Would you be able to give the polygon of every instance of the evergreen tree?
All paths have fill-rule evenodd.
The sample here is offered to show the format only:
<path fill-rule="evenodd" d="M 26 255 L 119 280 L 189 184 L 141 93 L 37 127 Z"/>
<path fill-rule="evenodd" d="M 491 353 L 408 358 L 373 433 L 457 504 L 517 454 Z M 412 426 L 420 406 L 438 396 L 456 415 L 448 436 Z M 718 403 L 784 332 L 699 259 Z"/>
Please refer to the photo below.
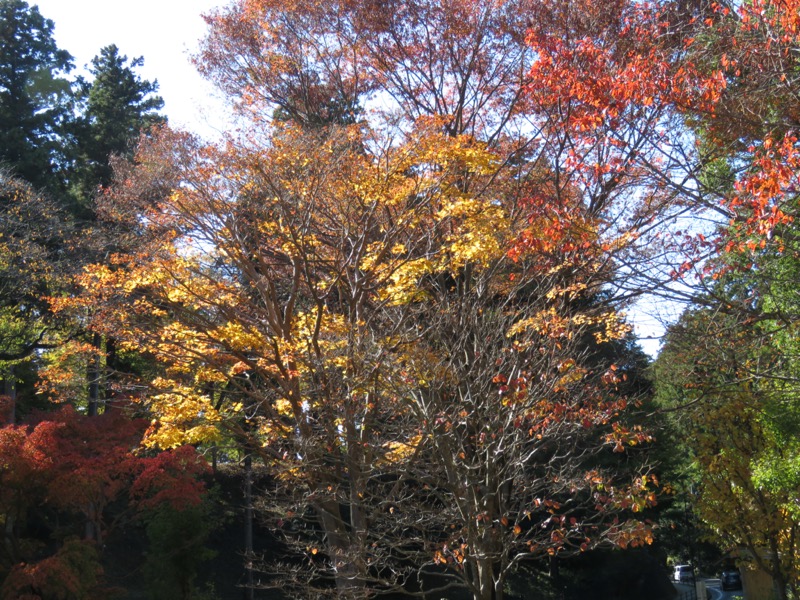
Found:
<path fill-rule="evenodd" d="M 71 95 L 71 85 L 63 76 L 73 67 L 71 54 L 58 48 L 53 37 L 54 23 L 42 16 L 36 6 L 31 7 L 24 0 L 0 0 L 0 140 L 0 163 L 4 163 L 18 176 L 39 189 L 47 189 L 52 192 L 60 190 L 60 177 L 65 161 L 61 135 L 69 114 L 68 108 Z"/>
<path fill-rule="evenodd" d="M 93 81 L 89 83 L 82 81 L 79 97 L 85 108 L 83 115 L 76 125 L 77 159 L 73 190 L 84 216 L 88 216 L 93 195 L 98 187 L 110 184 L 112 177 L 111 156 L 129 154 L 138 135 L 151 126 L 166 121 L 157 111 L 164 105 L 162 98 L 156 95 L 158 83 L 141 79 L 134 69 L 143 65 L 143 58 L 139 57 L 129 61 L 126 55 L 120 55 L 118 47 L 112 44 L 102 49 L 99 55 L 92 60 Z"/>

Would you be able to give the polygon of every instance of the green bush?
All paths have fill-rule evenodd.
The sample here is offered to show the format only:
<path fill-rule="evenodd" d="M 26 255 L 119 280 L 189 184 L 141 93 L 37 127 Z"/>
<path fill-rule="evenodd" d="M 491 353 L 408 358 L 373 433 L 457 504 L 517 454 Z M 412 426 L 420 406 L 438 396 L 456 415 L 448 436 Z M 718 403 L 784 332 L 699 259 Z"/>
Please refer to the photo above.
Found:
<path fill-rule="evenodd" d="M 149 595 L 152 600 L 196 600 L 207 595 L 199 592 L 195 584 L 199 567 L 205 562 L 214 557 L 216 553 L 205 546 L 209 536 L 217 525 L 210 515 L 209 500 L 197 506 L 191 506 L 179 511 L 166 504 L 146 514 L 146 531 L 149 543 L 149 548 L 143 570 Z"/>

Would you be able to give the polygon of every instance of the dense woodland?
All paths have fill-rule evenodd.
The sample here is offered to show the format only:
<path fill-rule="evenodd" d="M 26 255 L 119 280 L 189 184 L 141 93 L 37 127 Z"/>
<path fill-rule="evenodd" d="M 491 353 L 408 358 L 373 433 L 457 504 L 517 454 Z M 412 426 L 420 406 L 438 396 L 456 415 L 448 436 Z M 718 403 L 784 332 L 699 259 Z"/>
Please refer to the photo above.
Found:
<path fill-rule="evenodd" d="M 157 85 L 136 74 L 143 61 L 111 46 L 100 49 L 86 76 L 74 76 L 73 58 L 53 40 L 54 23 L 23 0 L 0 1 L 0 600 L 287 598 L 391 599 L 670 598 L 667 565 L 691 562 L 712 573 L 730 564 L 769 575 L 776 599 L 800 598 L 800 248 L 794 220 L 800 209 L 800 3 L 796 0 L 406 0 L 234 0 L 211 13 L 195 66 L 227 96 L 237 127 L 213 143 L 168 126 Z M 656 360 L 643 354 L 628 322 L 637 302 L 678 306 Z"/>

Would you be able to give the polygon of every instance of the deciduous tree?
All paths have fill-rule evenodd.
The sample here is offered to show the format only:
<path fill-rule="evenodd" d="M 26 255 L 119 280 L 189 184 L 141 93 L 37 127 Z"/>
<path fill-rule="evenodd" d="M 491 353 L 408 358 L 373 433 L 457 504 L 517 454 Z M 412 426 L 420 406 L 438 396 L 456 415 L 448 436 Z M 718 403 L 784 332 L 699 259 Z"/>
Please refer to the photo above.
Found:
<path fill-rule="evenodd" d="M 56 541 L 61 542 L 65 531 L 98 546 L 117 522 L 145 512 L 171 509 L 177 513 L 198 506 L 206 489 L 200 478 L 208 467 L 191 447 L 179 448 L 153 456 L 136 455 L 146 423 L 128 418 L 122 411 L 114 411 L 95 417 L 80 414 L 69 405 L 58 411 L 39 414 L 37 418 L 20 425 L 6 425 L 0 429 L 0 518 L 3 525 L 3 571 L 12 570 L 8 582 L 35 580 L 38 572 L 41 585 L 49 578 L 59 579 L 49 571 L 69 573 L 73 566 L 64 554 L 85 546 L 75 546 L 67 539 L 61 552 L 36 565 L 24 565 L 33 562 L 37 542 L 26 528 L 27 521 L 37 519 L 47 525 L 49 515 L 58 514 L 62 520 Z M 92 584 L 92 580 L 81 580 L 81 573 L 69 575 L 71 583 L 62 580 L 65 587 Z M 128 511 L 118 507 L 112 514 L 108 505 L 128 499 Z M 94 568 L 98 566 L 95 562 L 87 561 Z"/>
<path fill-rule="evenodd" d="M 698 307 L 688 311 L 670 334 L 662 363 L 662 393 L 689 404 L 694 455 L 704 489 L 699 506 L 708 525 L 727 546 L 741 546 L 772 577 L 781 598 L 797 592 L 795 496 L 797 491 L 794 402 L 797 310 L 793 292 L 797 269 L 796 201 L 797 151 L 794 130 L 797 118 L 796 86 L 797 8 L 792 3 L 749 2 L 739 5 L 715 4 L 693 28 L 693 43 L 687 47 L 688 56 L 707 69 L 720 69 L 727 83 L 711 110 L 695 110 L 693 119 L 703 156 L 703 185 L 715 199 L 726 218 L 716 231 L 714 246 L 721 256 L 707 263 L 696 289 Z M 758 529 L 747 526 L 759 521 Z"/>
<path fill-rule="evenodd" d="M 580 301 L 607 277 L 604 251 L 591 221 L 581 211 L 559 212 L 549 199 L 512 202 L 516 213 L 484 195 L 501 176 L 496 155 L 470 135 L 448 136 L 439 120 L 421 121 L 402 144 L 393 145 L 365 125 L 324 128 L 279 126 L 265 148 L 204 148 L 168 131 L 142 148 L 136 169 L 124 172 L 107 212 L 134 221 L 147 245 L 141 255 L 113 257 L 114 269 L 98 265 L 84 276 L 85 302 L 103 318 L 93 326 L 159 358 L 168 370 L 146 402 L 158 420 L 149 440 L 164 446 L 211 441 L 224 431 L 260 455 L 295 494 L 280 516 L 287 523 L 311 506 L 325 535 L 326 547 L 306 544 L 310 557 L 324 556 L 342 597 L 358 597 L 383 586 L 401 585 L 427 565 L 448 564 L 476 598 L 500 598 L 507 575 L 525 557 L 584 548 L 605 537 L 626 544 L 648 540 L 649 531 L 604 522 L 620 510 L 633 510 L 652 502 L 650 479 L 620 482 L 591 464 L 590 455 L 646 440 L 645 433 L 611 426 L 625 402 L 615 391 L 616 369 L 599 372 L 583 365 L 584 336 L 594 334 L 598 345 L 625 336 L 628 330 L 611 307 Z M 434 524 L 452 533 L 453 538 L 429 537 Z M 480 195 L 462 189 L 468 177 Z"/>
<path fill-rule="evenodd" d="M 656 365 L 660 402 L 673 411 L 684 446 L 689 452 L 696 473 L 698 494 L 693 507 L 723 550 L 738 554 L 745 564 L 752 563 L 772 577 L 778 597 L 785 598 L 797 588 L 798 558 L 796 497 L 798 486 L 796 471 L 796 408 L 791 400 L 794 387 L 791 371 L 784 371 L 780 343 L 775 337 L 774 324 L 739 321 L 738 316 L 727 311 L 724 304 L 685 313 L 679 323 L 670 330 L 665 347 Z"/>
<path fill-rule="evenodd" d="M 39 353 L 58 345 L 69 328 L 50 312 L 46 296 L 63 291 L 67 285 L 69 257 L 65 247 L 74 230 L 69 216 L 59 205 L 8 172 L 0 172 L 0 378 L 4 382 L 0 395 L 4 397 L 1 421 L 14 423 L 16 413 L 16 388 L 19 376 L 25 371 L 20 362 L 37 360 Z M 24 403 L 29 406 L 33 398 L 27 397 Z M 27 380 L 28 388 L 34 381 Z"/>
<path fill-rule="evenodd" d="M 232 98 L 249 125 L 217 149 L 168 130 L 144 144 L 132 165 L 121 165 L 115 187 L 104 199 L 104 214 L 135 231 L 142 252 L 93 267 L 81 281 L 86 294 L 70 307 L 93 307 L 95 332 L 109 333 L 159 359 L 166 370 L 144 402 L 156 419 L 149 438 L 152 444 L 204 443 L 228 435 L 269 464 L 290 504 L 275 509 L 288 535 L 297 532 L 310 566 L 325 567 L 341 597 L 358 597 L 411 582 L 410 577 L 440 567 L 477 599 L 500 599 L 507 576 L 525 558 L 582 550 L 605 538 L 625 545 L 649 540 L 648 527 L 613 519 L 653 503 L 653 478 L 621 481 L 598 455 L 645 442 L 648 434 L 617 421 L 628 400 L 617 388 L 626 374 L 618 366 L 590 361 L 592 348 L 623 339 L 628 331 L 607 287 L 619 275 L 651 276 L 638 268 L 657 223 L 684 210 L 681 177 L 684 130 L 663 134 L 691 108 L 712 104 L 723 85 L 718 75 L 670 62 L 671 52 L 651 42 L 665 31 L 657 10 L 634 3 L 508 3 L 454 2 L 291 4 L 247 0 L 213 14 L 199 64 Z M 302 521 L 311 507 L 325 544 Z"/>

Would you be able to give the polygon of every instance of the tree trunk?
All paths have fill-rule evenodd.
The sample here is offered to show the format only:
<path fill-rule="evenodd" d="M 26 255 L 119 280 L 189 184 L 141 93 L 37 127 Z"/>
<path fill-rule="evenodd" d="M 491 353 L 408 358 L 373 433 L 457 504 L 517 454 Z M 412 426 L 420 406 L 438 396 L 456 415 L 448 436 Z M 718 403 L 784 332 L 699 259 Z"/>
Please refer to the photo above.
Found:
<path fill-rule="evenodd" d="M 494 561 L 487 557 L 485 558 L 478 558 L 475 563 L 475 591 L 473 595 L 473 600 L 503 600 L 504 593 L 503 588 L 503 583 L 497 575 Z"/>
<path fill-rule="evenodd" d="M 777 558 L 777 554 L 775 554 L 774 565 L 771 570 L 771 572 L 773 582 L 774 592 L 776 600 L 788 600 L 787 583 L 779 563 L 779 558 Z"/>
<path fill-rule="evenodd" d="M 97 543 L 100 548 L 102 545 L 102 534 L 100 524 L 100 516 L 96 503 L 90 502 L 86 507 L 86 518 L 84 532 L 84 539 L 88 541 L 92 541 Z"/>
<path fill-rule="evenodd" d="M 118 408 L 117 395 L 112 384 L 116 377 L 118 370 L 116 344 L 114 338 L 106 338 L 105 343 L 105 361 L 104 392 L 104 410 L 108 410 L 114 408 Z"/>
<path fill-rule="evenodd" d="M 337 589 L 337 597 L 343 600 L 359 600 L 366 596 L 364 574 L 360 571 L 357 550 L 353 548 L 347 527 L 339 513 L 339 505 L 334 499 L 315 502 L 314 507 L 320 518 L 327 542 L 327 549 L 334 572 L 334 577 Z"/>
<path fill-rule="evenodd" d="M 99 412 L 100 369 L 100 352 L 102 340 L 100 335 L 96 333 L 92 337 L 92 345 L 94 351 L 90 359 L 87 371 L 88 391 L 89 399 L 87 413 L 90 416 L 97 416 Z"/>
<path fill-rule="evenodd" d="M 2 394 L 5 398 L 5 409 L 0 416 L 6 424 L 14 424 L 16 417 L 16 384 L 13 364 L 7 366 L 7 372 L 3 380 Z"/>
<path fill-rule="evenodd" d="M 94 351 L 89 361 L 87 371 L 88 393 L 88 399 L 87 416 L 92 417 L 99 415 L 100 365 L 100 352 L 102 341 L 101 335 L 95 332 L 92 336 L 92 346 Z M 91 541 L 96 541 L 99 545 L 101 541 L 101 536 L 100 529 L 98 525 L 99 521 L 95 504 L 90 502 L 86 509 L 87 516 L 85 524 L 84 539 Z"/>
<path fill-rule="evenodd" d="M 348 438 L 348 455 L 347 470 L 349 477 L 349 499 L 350 529 L 349 542 L 350 548 L 348 553 L 349 567 L 354 577 L 353 583 L 363 592 L 365 587 L 367 571 L 366 551 L 369 524 L 366 511 L 363 504 L 367 493 L 367 483 L 364 474 L 364 466 L 367 460 L 359 433 L 353 425 L 356 421 L 355 415 L 348 414 L 346 430 Z"/>
<path fill-rule="evenodd" d="M 4 545 L 11 564 L 16 564 L 20 559 L 19 546 L 17 540 L 15 529 L 16 519 L 13 513 L 6 514 L 4 532 Z"/>

